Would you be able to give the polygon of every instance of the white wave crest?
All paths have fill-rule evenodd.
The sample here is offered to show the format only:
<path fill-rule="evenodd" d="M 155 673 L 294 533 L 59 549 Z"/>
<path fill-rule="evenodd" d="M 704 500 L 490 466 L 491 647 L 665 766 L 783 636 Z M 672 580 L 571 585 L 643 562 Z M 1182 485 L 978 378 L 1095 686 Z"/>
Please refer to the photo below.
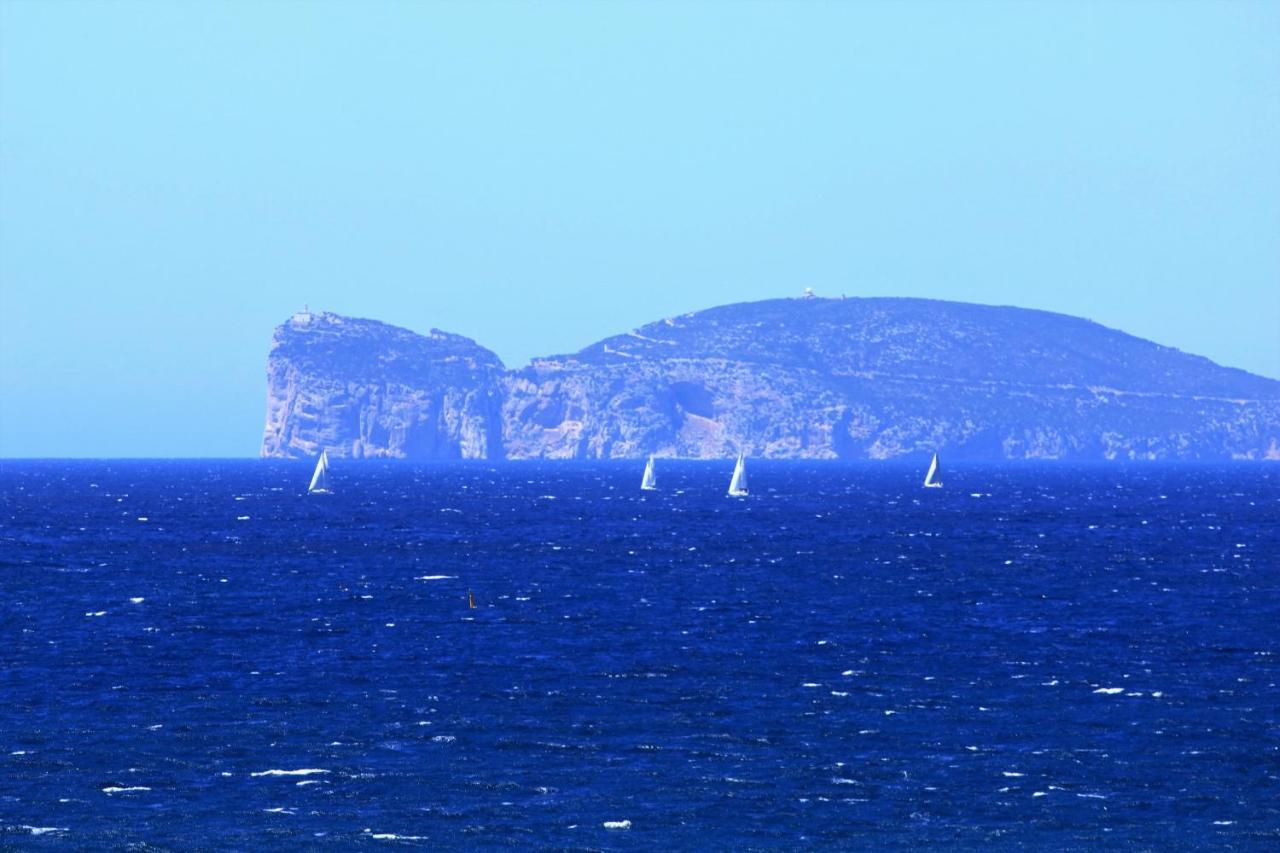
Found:
<path fill-rule="evenodd" d="M 426 840 L 426 836 L 416 836 L 400 835 L 393 833 L 373 833 L 369 828 L 365 828 L 364 833 L 373 839 L 378 840 L 389 840 L 387 841 L 402 840 L 410 841 L 417 840 Z"/>

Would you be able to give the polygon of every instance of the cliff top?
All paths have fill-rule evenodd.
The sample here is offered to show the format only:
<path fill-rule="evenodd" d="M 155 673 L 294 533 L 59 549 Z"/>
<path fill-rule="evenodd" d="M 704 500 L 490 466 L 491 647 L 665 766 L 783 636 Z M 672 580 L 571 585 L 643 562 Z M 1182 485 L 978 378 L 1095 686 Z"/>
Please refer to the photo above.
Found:
<path fill-rule="evenodd" d="M 432 329 L 425 335 L 374 320 L 347 317 L 329 312 L 299 312 L 276 329 L 271 348 L 271 357 L 284 359 L 302 370 L 318 375 L 337 374 L 346 379 L 367 379 L 385 381 L 414 381 L 427 371 L 438 371 L 451 366 L 466 370 L 502 371 L 504 366 L 496 354 L 463 336 Z"/>
<path fill-rule="evenodd" d="M 535 359 L 532 371 L 678 359 L 716 360 L 812 370 L 823 375 L 890 376 L 924 381 L 1084 387 L 1124 391 L 1250 400 L 1280 400 L 1280 382 L 1231 368 L 1076 317 L 1039 310 L 912 298 L 814 298 L 735 303 L 664 319 L 600 341 L 574 354 Z M 328 312 L 301 312 L 277 329 L 271 352 L 308 371 L 397 381 L 448 365 L 487 372 L 505 370 L 497 355 L 468 338 L 434 329 L 424 335 L 378 321 L 346 317 Z"/>
<path fill-rule="evenodd" d="M 825 374 L 883 374 L 941 381 L 1021 383 L 1040 386 L 1065 385 L 1249 399 L 1280 399 L 1280 383 L 1123 333 L 1085 319 L 1038 310 L 924 299 L 879 297 L 778 299 L 721 306 L 654 322 L 603 340 L 561 360 L 597 364 L 642 359 L 718 359 L 805 368 Z"/>

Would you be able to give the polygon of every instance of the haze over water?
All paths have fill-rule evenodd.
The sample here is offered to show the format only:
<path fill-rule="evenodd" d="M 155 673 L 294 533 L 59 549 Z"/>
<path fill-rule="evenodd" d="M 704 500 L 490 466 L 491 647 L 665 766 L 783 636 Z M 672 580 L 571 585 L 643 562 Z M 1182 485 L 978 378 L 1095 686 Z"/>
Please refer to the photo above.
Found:
<path fill-rule="evenodd" d="M 1280 469 L 1267 465 L 943 466 L 944 489 L 923 491 L 917 466 L 751 462 L 750 497 L 726 498 L 730 464 L 658 462 L 658 492 L 640 493 L 638 464 L 334 464 L 332 496 L 305 496 L 308 462 L 0 462 L 0 740 L 0 842 L 102 847 L 144 842 L 164 847 L 252 849 L 285 844 L 641 849 L 957 846 L 1263 848 L 1280 837 L 1277 681 L 1280 677 Z"/>

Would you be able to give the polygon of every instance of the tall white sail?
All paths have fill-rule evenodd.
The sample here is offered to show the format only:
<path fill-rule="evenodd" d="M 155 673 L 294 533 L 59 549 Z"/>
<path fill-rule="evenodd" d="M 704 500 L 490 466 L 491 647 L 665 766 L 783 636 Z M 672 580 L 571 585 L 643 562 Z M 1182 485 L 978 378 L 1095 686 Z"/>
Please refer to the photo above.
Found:
<path fill-rule="evenodd" d="M 641 487 L 642 490 L 656 490 L 656 482 L 654 456 L 650 454 L 644 472 Z"/>
<path fill-rule="evenodd" d="M 935 479 L 938 473 L 939 465 L 938 454 L 935 452 L 933 456 L 924 481 L 925 488 L 938 488 L 943 485 L 940 480 Z"/>
<path fill-rule="evenodd" d="M 745 466 L 745 457 L 743 453 L 740 453 L 737 460 L 732 477 L 728 492 L 729 496 L 744 496 L 748 494 L 748 484 Z"/>
<path fill-rule="evenodd" d="M 308 493 L 328 493 L 328 463 L 327 450 L 322 450 L 308 488 Z"/>

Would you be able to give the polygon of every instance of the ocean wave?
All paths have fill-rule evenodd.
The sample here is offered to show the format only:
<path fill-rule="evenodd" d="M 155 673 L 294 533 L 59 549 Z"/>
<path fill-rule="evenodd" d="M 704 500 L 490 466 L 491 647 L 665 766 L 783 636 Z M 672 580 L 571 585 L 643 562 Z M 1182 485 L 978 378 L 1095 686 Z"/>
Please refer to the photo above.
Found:
<path fill-rule="evenodd" d="M 65 827 L 45 827 L 26 825 L 20 825 L 18 828 L 36 836 L 48 834 L 69 832 L 69 829 Z"/>
<path fill-rule="evenodd" d="M 427 840 L 425 836 L 401 835 L 394 833 L 374 833 L 368 828 L 363 829 L 364 834 L 375 840 L 381 840 L 394 841 L 398 840 L 413 841 Z"/>

